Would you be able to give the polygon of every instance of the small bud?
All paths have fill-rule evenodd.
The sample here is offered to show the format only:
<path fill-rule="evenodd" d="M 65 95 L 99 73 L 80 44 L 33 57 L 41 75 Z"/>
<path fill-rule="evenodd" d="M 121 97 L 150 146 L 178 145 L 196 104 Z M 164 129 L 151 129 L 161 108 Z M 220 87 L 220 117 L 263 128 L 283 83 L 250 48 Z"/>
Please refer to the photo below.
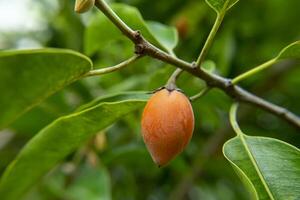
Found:
<path fill-rule="evenodd" d="M 87 11 L 93 7 L 95 3 L 95 0 L 76 0 L 75 7 L 75 12 L 79 13 L 83 13 Z"/>

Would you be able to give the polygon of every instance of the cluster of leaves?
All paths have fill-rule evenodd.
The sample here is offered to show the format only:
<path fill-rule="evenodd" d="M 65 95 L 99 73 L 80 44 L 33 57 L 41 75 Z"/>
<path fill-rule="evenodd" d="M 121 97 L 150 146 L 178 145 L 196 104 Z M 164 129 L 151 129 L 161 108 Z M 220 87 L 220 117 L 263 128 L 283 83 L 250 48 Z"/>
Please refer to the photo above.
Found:
<path fill-rule="evenodd" d="M 3 174 L 0 180 L 0 193 L 1 199 L 92 199 L 164 199 L 168 198 L 211 199 L 245 199 L 249 197 L 228 164 L 220 153 L 225 139 L 233 132 L 228 126 L 227 114 L 232 101 L 220 91 L 214 90 L 193 104 L 196 119 L 195 136 L 185 153 L 172 162 L 170 166 L 160 170 L 153 164 L 141 140 L 139 126 L 140 111 L 149 97 L 145 91 L 153 90 L 164 84 L 172 72 L 173 67 L 149 58 L 143 58 L 124 70 L 99 77 L 92 77 L 83 79 L 90 70 L 112 65 L 132 56 L 134 47 L 103 14 L 97 12 L 89 13 L 87 26 L 72 10 L 73 1 L 61 1 L 61 7 L 54 21 L 49 24 L 50 37 L 45 46 L 65 48 L 74 50 L 54 49 L 6 51 L 0 52 L 0 112 L 0 129 L 7 128 L 0 137 L 8 137 L 10 141 L 0 147 L 0 169 Z M 297 20 L 297 7 L 300 3 L 296 0 L 292 3 L 267 1 L 263 3 L 251 4 L 241 1 L 238 9 L 232 9 L 208 57 L 215 61 L 206 61 L 207 66 L 215 69 L 214 73 L 231 76 L 246 70 L 243 66 L 250 67 L 275 55 L 283 46 L 299 37 L 300 30 L 290 30 L 288 22 Z M 138 9 L 132 6 L 116 3 L 111 5 L 114 11 L 134 30 L 140 30 L 145 38 L 158 47 L 172 54 L 175 48 L 177 54 L 191 61 L 197 56 L 200 44 L 205 40 L 214 14 L 209 5 L 220 15 L 225 1 L 208 0 L 209 6 L 204 2 L 187 1 L 183 6 L 181 1 L 168 2 L 148 1 L 129 2 L 143 11 L 144 19 Z M 253 197 L 257 199 L 299 199 L 299 179 L 300 154 L 297 148 L 278 140 L 263 137 L 247 136 L 242 133 L 224 144 L 223 154 L 231 163 Z M 279 73 L 275 70 L 246 82 L 249 89 L 264 92 L 265 97 L 287 106 L 292 110 L 300 110 L 298 102 L 299 94 L 294 89 L 299 83 L 299 69 L 291 67 L 291 63 L 287 62 L 278 67 Z M 273 136 L 289 142 L 296 146 L 300 145 L 296 131 L 277 119 L 265 113 L 251 112 L 245 108 L 242 122 L 245 132 L 257 135 Z M 178 81 L 178 85 L 189 95 L 196 93 L 204 87 L 204 82 L 185 74 Z M 299 48 L 288 48 L 280 53 L 277 58 L 290 57 L 299 54 Z M 288 8 L 289 15 L 271 21 L 267 16 L 276 11 L 285 13 Z M 153 21 L 145 21 L 144 18 L 167 23 L 174 23 L 179 33 L 180 43 L 176 29 Z M 274 33 L 273 29 L 280 19 L 284 22 L 280 31 Z M 229 9 L 237 1 L 229 1 L 225 9 Z M 251 89 L 254 82 L 261 87 Z M 267 15 L 261 17 L 253 15 L 254 9 L 257 15 Z M 278 83 L 271 83 L 275 78 Z M 294 67 L 300 63 L 292 63 Z"/>

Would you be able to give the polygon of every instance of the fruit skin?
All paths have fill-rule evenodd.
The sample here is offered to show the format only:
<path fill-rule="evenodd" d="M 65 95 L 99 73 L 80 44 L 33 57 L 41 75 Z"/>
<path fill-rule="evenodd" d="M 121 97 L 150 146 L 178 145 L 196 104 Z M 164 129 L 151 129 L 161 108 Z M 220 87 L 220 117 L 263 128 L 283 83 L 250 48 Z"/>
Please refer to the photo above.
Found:
<path fill-rule="evenodd" d="M 194 127 L 194 114 L 189 100 L 181 91 L 162 89 L 155 93 L 149 100 L 145 107 L 143 112 L 141 125 L 142 127 L 142 134 L 144 141 L 151 156 L 155 163 L 159 166 L 164 166 L 177 155 L 183 151 L 183 150 L 189 142 L 192 136 Z"/>

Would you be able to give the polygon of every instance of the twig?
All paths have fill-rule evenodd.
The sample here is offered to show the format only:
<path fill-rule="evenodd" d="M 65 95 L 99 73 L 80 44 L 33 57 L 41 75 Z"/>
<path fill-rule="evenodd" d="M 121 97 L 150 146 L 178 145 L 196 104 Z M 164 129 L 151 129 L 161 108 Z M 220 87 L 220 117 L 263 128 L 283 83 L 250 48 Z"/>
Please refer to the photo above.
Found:
<path fill-rule="evenodd" d="M 190 97 L 190 100 L 193 101 L 194 101 L 206 94 L 211 88 L 205 87 L 204 89 L 197 94 L 193 96 Z"/>
<path fill-rule="evenodd" d="M 191 170 L 188 170 L 175 187 L 173 191 L 170 195 L 170 200 L 180 200 L 185 198 L 187 194 L 196 179 L 197 180 L 205 171 L 204 167 L 208 161 L 214 157 L 219 153 L 221 148 L 224 143 L 233 132 L 231 126 L 226 122 L 222 127 L 217 130 L 215 134 L 210 137 L 203 147 L 199 149 L 198 153 L 195 153 L 200 156 L 195 157 L 191 165 Z M 270 80 L 277 80 L 279 81 L 275 81 L 275 85 L 272 84 L 273 87 L 280 83 L 279 78 L 283 79 L 282 75 L 286 75 L 291 69 L 295 69 L 295 66 L 293 62 L 291 62 L 287 65 L 282 65 L 280 69 L 275 69 L 273 68 L 275 72 L 274 72 L 268 76 L 268 79 L 263 81 L 264 83 L 257 88 L 253 89 L 260 94 L 264 92 L 269 89 L 270 85 Z M 249 107 L 239 112 L 240 120 L 245 119 L 252 111 Z"/>
<path fill-rule="evenodd" d="M 179 76 L 183 71 L 179 68 L 177 68 L 170 77 L 167 82 L 166 85 L 174 84 L 175 86 L 176 81 Z"/>
<path fill-rule="evenodd" d="M 209 73 L 199 68 L 193 63 L 189 63 L 180 59 L 170 55 L 157 48 L 147 41 L 138 31 L 134 31 L 125 24 L 103 0 L 96 0 L 96 5 L 123 33 L 136 44 L 136 53 L 139 55 L 147 55 L 165 62 L 173 65 L 184 70 L 197 77 L 205 81 L 208 87 L 214 87 L 218 88 L 222 90 L 228 95 L 233 98 L 237 101 L 248 103 L 254 105 L 263 109 L 285 120 L 292 125 L 299 129 L 300 129 L 300 118 L 296 115 L 286 109 L 271 103 L 265 100 L 250 93 L 242 88 L 238 86 L 233 85 L 230 79 L 224 78 L 218 75 Z"/>
<path fill-rule="evenodd" d="M 225 11 L 224 11 L 217 15 L 217 17 L 213 26 L 204 45 L 196 62 L 196 67 L 200 67 L 209 49 L 213 42 L 213 40 L 222 22 L 226 12 L 226 8 Z"/>
<path fill-rule="evenodd" d="M 134 32 L 131 28 L 127 26 L 127 24 L 122 21 L 116 14 L 116 13 L 111 10 L 111 9 L 104 0 L 96 0 L 95 2 L 95 6 L 101 10 L 113 23 L 117 26 L 122 33 L 132 40 L 133 38 L 134 40 Z"/>
<path fill-rule="evenodd" d="M 136 55 L 134 55 L 134 56 L 114 66 L 104 68 L 100 69 L 92 70 L 88 72 L 84 75 L 86 77 L 100 75 L 108 73 L 115 71 L 116 71 L 125 67 L 137 60 L 137 59 L 141 57 L 142 56 Z"/>
<path fill-rule="evenodd" d="M 239 75 L 232 80 L 232 84 L 236 84 L 242 80 L 243 80 L 267 68 L 276 63 L 277 59 L 272 59 L 268 61 L 248 71 L 244 73 Z"/>

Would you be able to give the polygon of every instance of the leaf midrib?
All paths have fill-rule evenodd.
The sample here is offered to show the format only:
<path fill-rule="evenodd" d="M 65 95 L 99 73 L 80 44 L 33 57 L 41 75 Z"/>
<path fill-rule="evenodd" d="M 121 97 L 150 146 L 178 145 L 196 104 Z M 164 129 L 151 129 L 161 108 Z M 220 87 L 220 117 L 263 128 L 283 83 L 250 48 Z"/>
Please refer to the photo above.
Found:
<path fill-rule="evenodd" d="M 238 136 L 242 142 L 243 145 L 250 159 L 254 166 L 255 170 L 257 173 L 264 187 L 268 194 L 271 199 L 271 200 L 275 200 L 275 199 L 266 181 L 265 180 L 263 175 L 260 170 L 256 160 L 252 154 L 252 153 L 249 147 L 248 146 L 246 141 L 244 137 L 245 135 L 241 133 L 242 134 L 238 134 Z"/>

